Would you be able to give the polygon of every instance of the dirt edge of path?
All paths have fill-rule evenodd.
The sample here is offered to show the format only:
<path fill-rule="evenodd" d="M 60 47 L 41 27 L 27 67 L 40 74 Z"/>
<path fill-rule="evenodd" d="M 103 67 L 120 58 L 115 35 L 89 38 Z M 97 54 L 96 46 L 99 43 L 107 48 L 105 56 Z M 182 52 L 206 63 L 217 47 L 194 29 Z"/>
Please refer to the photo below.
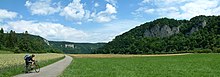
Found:
<path fill-rule="evenodd" d="M 120 57 L 118 58 L 123 57 L 140 57 L 155 56 L 175 56 L 184 55 L 193 54 L 191 53 L 185 53 L 181 54 L 161 54 L 147 55 L 134 55 L 120 54 L 68 54 L 71 56 L 75 58 L 113 58 L 116 57 L 114 58 Z"/>

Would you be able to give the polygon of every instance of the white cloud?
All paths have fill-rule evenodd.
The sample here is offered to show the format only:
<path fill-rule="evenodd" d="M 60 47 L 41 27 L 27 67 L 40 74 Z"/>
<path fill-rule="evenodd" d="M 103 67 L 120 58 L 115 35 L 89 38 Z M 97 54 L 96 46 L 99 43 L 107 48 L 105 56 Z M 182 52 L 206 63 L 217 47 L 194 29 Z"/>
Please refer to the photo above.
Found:
<path fill-rule="evenodd" d="M 36 15 L 34 14 L 39 15 L 46 15 L 53 14 L 60 11 L 61 7 L 59 3 L 53 3 L 52 5 L 51 0 L 38 0 L 34 2 L 32 2 L 29 0 L 27 0 L 25 6 L 31 11 L 32 15 Z"/>
<path fill-rule="evenodd" d="M 67 19 L 74 20 L 82 20 L 85 16 L 86 12 L 85 11 L 87 10 L 84 10 L 84 5 L 79 2 L 82 0 L 73 0 L 72 2 L 67 5 L 69 6 L 66 6 L 60 14 L 61 16 L 65 16 Z"/>
<path fill-rule="evenodd" d="M 148 13 L 152 13 L 156 10 L 154 9 L 147 9 L 143 12 Z"/>
<path fill-rule="evenodd" d="M 96 12 L 98 11 L 93 11 L 85 9 L 86 5 L 87 4 L 82 3 L 81 0 L 72 0 L 67 6 L 61 7 L 60 3 L 53 3 L 52 0 L 37 0 L 35 1 L 27 0 L 25 4 L 25 5 L 30 11 L 32 15 L 48 15 L 56 13 L 59 13 L 59 15 L 64 17 L 68 20 L 73 21 L 77 24 L 82 24 L 84 22 L 90 22 L 92 21 L 101 23 L 105 22 L 109 22 L 113 20 L 114 19 L 116 19 L 116 15 L 113 15 L 117 13 L 116 9 L 116 5 L 117 1 L 115 0 L 105 0 L 109 3 L 106 4 L 106 9 L 103 11 Z M 100 6 L 98 2 L 94 3 L 94 7 L 98 7 Z M 82 23 L 79 23 L 80 22 Z"/>
<path fill-rule="evenodd" d="M 97 3 L 94 4 L 95 7 L 99 7 L 100 5 Z"/>
<path fill-rule="evenodd" d="M 49 40 L 56 40 L 63 41 L 63 40 L 67 41 L 82 42 L 87 36 L 88 35 L 84 32 L 80 30 L 75 29 L 70 27 L 67 27 L 61 24 L 56 23 L 44 22 L 29 21 L 23 20 L 18 20 L 20 21 L 9 22 L 6 24 L 2 26 L 0 26 L 1 27 L 5 29 L 7 31 L 14 30 L 19 33 L 24 33 L 22 32 L 28 31 L 30 34 L 39 35 Z"/>
<path fill-rule="evenodd" d="M 117 2 L 116 0 L 106 0 L 104 1 L 108 2 L 113 5 L 116 6 Z"/>
<path fill-rule="evenodd" d="M 0 9 L 0 22 L 6 19 L 11 19 L 16 18 L 18 14 L 15 12 L 8 11 L 4 9 Z"/>
<path fill-rule="evenodd" d="M 118 13 L 117 12 L 116 8 L 110 4 L 106 4 L 106 10 L 105 11 L 101 11 L 98 13 L 96 14 L 98 15 L 94 15 L 95 22 L 96 21 L 101 23 L 105 22 L 108 22 L 112 20 L 112 19 L 116 19 L 116 16 L 114 14 Z"/>
<path fill-rule="evenodd" d="M 109 22 L 113 20 L 114 19 L 116 19 L 116 15 L 115 15 L 117 12 L 116 7 L 114 7 L 114 6 L 110 4 L 106 4 L 106 9 L 103 11 L 97 12 L 96 14 L 96 11 L 92 12 L 88 10 L 87 11 L 84 7 L 85 5 L 81 3 L 81 0 L 73 0 L 73 2 L 69 3 L 68 6 L 65 7 L 60 14 L 60 15 L 65 17 L 66 19 L 75 21 L 80 22 L 90 22 L 92 21 L 100 23 Z M 95 6 L 99 6 L 99 4 L 95 4 Z"/>
<path fill-rule="evenodd" d="M 190 18 L 197 15 L 219 15 L 220 13 L 220 6 L 218 6 L 220 1 L 214 0 L 202 0 L 198 1 L 194 1 L 187 3 L 180 7 L 181 10 L 185 12 L 179 14 L 178 16 L 179 18 L 183 18 L 185 17 Z"/>
<path fill-rule="evenodd" d="M 110 4 L 106 4 L 106 11 L 104 12 L 107 12 L 109 14 L 117 13 L 116 8 Z"/>
<path fill-rule="evenodd" d="M 64 25 L 58 23 L 44 22 L 30 21 L 22 20 L 18 20 L 20 21 L 16 21 L 8 22 L 7 24 L 0 26 L 0 28 L 4 28 L 5 31 L 15 30 L 17 33 L 22 33 L 26 31 L 27 31 L 31 34 L 38 35 L 43 37 L 48 40 L 64 41 L 79 42 L 89 42 L 93 43 L 100 42 L 108 42 L 115 38 L 115 36 L 119 35 L 135 27 L 140 25 L 142 22 L 134 20 L 126 20 L 116 21 L 108 23 L 106 23 L 101 27 L 88 31 L 88 30 L 86 31 L 78 30 L 74 28 L 64 26 Z"/>
<path fill-rule="evenodd" d="M 78 25 L 81 25 L 83 23 L 81 22 L 77 22 Z"/>
<path fill-rule="evenodd" d="M 138 15 L 142 14 L 142 16 L 144 11 L 144 14 L 150 14 L 157 15 L 161 17 L 167 17 L 181 19 L 189 19 L 195 16 L 202 15 L 219 15 L 220 13 L 220 7 L 219 5 L 220 1 L 218 0 L 144 0 L 140 3 L 142 3 L 141 7 L 138 8 L 134 14 L 138 14 Z"/>
<path fill-rule="evenodd" d="M 91 41 L 94 42 L 108 42 L 114 39 L 115 37 L 116 36 L 121 34 L 135 27 L 140 25 L 142 22 L 134 20 L 121 20 L 119 21 L 115 21 L 108 23 L 104 24 L 103 26 L 99 28 L 94 30 L 87 33 L 89 36 L 87 37 L 90 37 L 86 39 L 91 42 Z"/>
<path fill-rule="evenodd" d="M 150 0 L 143 0 L 142 3 L 146 3 L 150 2 Z"/>

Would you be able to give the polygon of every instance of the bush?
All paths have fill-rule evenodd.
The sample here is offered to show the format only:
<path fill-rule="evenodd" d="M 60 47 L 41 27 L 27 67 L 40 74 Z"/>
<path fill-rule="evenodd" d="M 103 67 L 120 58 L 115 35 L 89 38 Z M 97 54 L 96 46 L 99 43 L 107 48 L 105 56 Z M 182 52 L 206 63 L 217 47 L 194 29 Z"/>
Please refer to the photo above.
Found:
<path fill-rule="evenodd" d="M 220 53 L 220 48 L 213 48 L 213 52 L 216 53 Z"/>
<path fill-rule="evenodd" d="M 16 48 L 12 51 L 15 53 L 22 53 L 22 52 L 18 47 L 14 47 Z"/>
<path fill-rule="evenodd" d="M 52 53 L 63 53 L 59 50 L 55 49 L 50 49 L 48 50 L 47 51 L 47 52 Z"/>
<path fill-rule="evenodd" d="M 194 49 L 194 51 L 193 49 L 194 53 L 211 53 L 213 51 L 210 49 Z"/>

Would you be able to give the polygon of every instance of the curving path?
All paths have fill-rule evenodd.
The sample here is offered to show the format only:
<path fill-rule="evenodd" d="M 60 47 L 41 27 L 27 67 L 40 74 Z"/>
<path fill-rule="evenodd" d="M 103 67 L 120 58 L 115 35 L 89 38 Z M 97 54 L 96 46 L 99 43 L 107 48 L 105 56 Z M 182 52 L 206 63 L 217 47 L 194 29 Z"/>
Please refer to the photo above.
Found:
<path fill-rule="evenodd" d="M 71 62 L 72 61 L 72 57 L 65 55 L 65 58 L 61 60 L 50 65 L 44 67 L 40 69 L 40 72 L 38 73 L 32 72 L 34 73 L 20 74 L 13 77 L 56 77 L 60 75 Z"/>

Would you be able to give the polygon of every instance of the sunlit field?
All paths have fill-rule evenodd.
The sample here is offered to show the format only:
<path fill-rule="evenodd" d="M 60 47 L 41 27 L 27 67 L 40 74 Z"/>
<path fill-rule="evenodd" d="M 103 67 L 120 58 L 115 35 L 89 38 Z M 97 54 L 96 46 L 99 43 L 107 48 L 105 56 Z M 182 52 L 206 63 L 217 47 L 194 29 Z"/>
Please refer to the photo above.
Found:
<path fill-rule="evenodd" d="M 0 77 L 10 77 L 17 74 L 21 73 L 25 73 L 21 71 L 25 70 L 24 69 L 25 62 L 24 60 L 24 56 L 27 54 L 0 54 Z M 62 54 L 54 54 L 51 53 L 47 54 L 35 54 L 35 61 L 36 59 L 41 67 L 42 67 L 55 62 L 59 60 L 64 58 L 64 55 Z"/>
<path fill-rule="evenodd" d="M 152 56 L 132 57 L 110 57 L 112 58 L 106 57 L 92 57 L 76 57 L 76 55 L 71 55 L 74 57 L 74 61 L 72 63 L 64 72 L 61 76 L 62 77 L 219 77 L 220 75 L 220 54 L 186 54 L 188 55 L 168 56 Z"/>
<path fill-rule="evenodd" d="M 24 58 L 25 54 L 0 54 L 0 66 L 1 68 L 10 66 L 15 65 L 25 64 L 24 63 Z M 36 54 L 35 60 L 36 59 L 38 61 L 50 60 L 51 59 L 58 58 L 63 56 L 65 55 L 59 54 Z"/>

